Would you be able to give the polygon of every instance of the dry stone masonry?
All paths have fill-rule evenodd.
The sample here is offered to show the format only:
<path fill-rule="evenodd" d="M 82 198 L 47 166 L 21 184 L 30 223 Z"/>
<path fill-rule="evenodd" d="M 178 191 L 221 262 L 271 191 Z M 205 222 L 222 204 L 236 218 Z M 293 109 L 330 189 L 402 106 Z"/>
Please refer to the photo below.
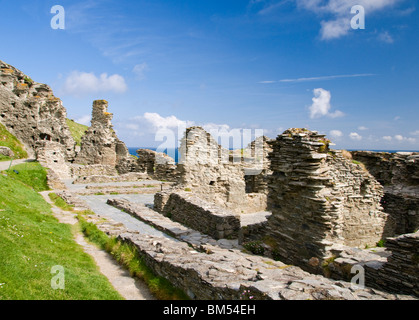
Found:
<path fill-rule="evenodd" d="M 266 210 L 266 194 L 262 193 L 257 193 L 247 194 L 246 190 L 245 173 L 250 171 L 249 165 L 244 165 L 242 156 L 235 157 L 226 149 L 219 145 L 217 141 L 207 132 L 202 127 L 192 127 L 187 129 L 184 137 L 181 142 L 181 160 L 178 166 L 180 188 L 189 189 L 195 194 L 206 201 L 211 202 L 219 206 L 233 211 L 237 213 L 246 213 Z M 256 168 L 258 174 L 262 173 L 263 167 Z"/>
<path fill-rule="evenodd" d="M 178 192 L 174 193 L 166 192 L 165 193 L 156 194 L 154 206 L 158 211 L 174 220 L 201 232 L 209 235 L 216 239 L 228 238 L 229 239 L 237 238 L 240 228 L 240 217 L 228 210 L 219 207 L 200 199 L 189 192 Z"/>
<path fill-rule="evenodd" d="M 154 198 L 154 205 L 133 203 L 126 199 L 108 200 L 108 204 L 118 208 L 163 232 L 163 236 L 127 229 L 122 223 L 104 219 L 99 212 L 85 217 L 103 231 L 133 245 L 149 267 L 157 274 L 166 278 L 194 299 L 239 299 L 250 295 L 256 299 L 393 299 L 413 299 L 419 295 L 419 153 L 384 153 L 361 151 L 351 153 L 329 149 L 330 141 L 317 132 L 304 129 L 288 129 L 274 140 L 261 136 L 243 149 L 231 151 L 220 146 L 215 138 L 201 127 L 188 128 L 181 142 L 179 164 L 163 153 L 142 149 L 137 151 L 138 157 L 130 156 L 126 145 L 119 140 L 113 129 L 107 100 L 93 101 L 91 126 L 83 137 L 78 153 L 66 123 L 66 110 L 47 85 L 37 83 L 15 68 L 0 60 L 0 123 L 23 143 L 29 153 L 48 169 L 48 185 L 66 201 L 82 211 L 91 208 L 76 195 L 98 195 L 128 193 L 142 193 L 138 198 Z M 352 287 L 352 267 L 363 267 L 367 288 Z M 13 156 L 10 149 L 1 147 L 0 155 Z M 384 243 L 386 248 L 374 247 Z"/>
<path fill-rule="evenodd" d="M 93 102 L 93 106 L 91 125 L 86 133 L 82 138 L 80 151 L 77 155 L 76 159 L 76 163 L 87 165 L 96 164 L 108 165 L 109 166 L 116 167 L 120 161 L 130 157 L 128 150 L 124 143 L 118 139 L 115 133 L 111 122 L 113 114 L 108 112 L 108 102 L 104 100 L 97 100 Z"/>
<path fill-rule="evenodd" d="M 382 204 L 386 213 L 389 213 L 395 222 L 395 234 L 413 233 L 419 229 L 419 153 L 407 152 L 400 152 L 392 154 L 384 152 L 357 151 L 352 153 L 354 159 L 363 163 L 371 174 L 384 186 L 384 196 L 382 200 Z"/>
<path fill-rule="evenodd" d="M 268 205 L 273 214 L 268 219 L 264 237 L 268 239 L 276 256 L 285 262 L 304 266 L 310 270 L 320 270 L 322 261 L 332 256 L 331 251 L 334 245 L 361 246 L 373 246 L 384 237 L 388 215 L 383 212 L 380 203 L 383 192 L 382 186 L 361 166 L 343 157 L 339 151 L 329 150 L 329 142 L 324 135 L 304 129 L 288 129 L 272 143 L 273 152 L 270 154 L 272 174 L 269 185 Z"/>

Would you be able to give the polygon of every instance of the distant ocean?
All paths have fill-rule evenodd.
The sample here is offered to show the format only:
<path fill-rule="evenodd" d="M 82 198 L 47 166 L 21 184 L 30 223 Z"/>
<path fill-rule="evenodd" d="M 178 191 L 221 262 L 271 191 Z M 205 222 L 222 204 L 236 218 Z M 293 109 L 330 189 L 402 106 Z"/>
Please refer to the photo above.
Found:
<path fill-rule="evenodd" d="M 169 156 L 176 160 L 174 161 L 178 164 L 179 154 L 178 149 L 171 148 L 173 149 L 167 149 L 163 152 L 165 153 Z M 136 150 L 140 149 L 147 149 L 155 151 L 157 150 L 157 148 L 149 147 L 129 147 L 128 149 L 130 154 L 136 156 L 137 156 Z M 383 152 L 393 153 L 400 152 L 419 152 L 419 151 L 409 150 L 366 150 L 364 151 Z M 357 149 L 346 149 L 349 151 L 361 151 L 363 150 Z"/>

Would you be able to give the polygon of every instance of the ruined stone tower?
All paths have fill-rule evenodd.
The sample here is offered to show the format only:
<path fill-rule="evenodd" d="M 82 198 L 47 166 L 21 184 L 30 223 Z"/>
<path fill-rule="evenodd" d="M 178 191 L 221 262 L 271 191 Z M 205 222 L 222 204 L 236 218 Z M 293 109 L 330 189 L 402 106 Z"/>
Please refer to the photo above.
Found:
<path fill-rule="evenodd" d="M 97 100 L 93 102 L 93 106 L 91 125 L 86 133 L 82 138 L 80 151 L 77 155 L 76 162 L 80 164 L 98 164 L 107 165 L 115 167 L 121 159 L 129 156 L 128 150 L 124 143 L 118 139 L 115 133 L 111 122 L 113 114 L 108 112 L 108 102 L 104 100 Z"/>
<path fill-rule="evenodd" d="M 383 194 L 383 188 L 365 168 L 357 162 L 344 158 L 340 151 L 329 150 L 329 142 L 324 135 L 304 129 L 288 129 L 272 143 L 273 150 L 270 155 L 272 174 L 270 178 L 268 200 L 268 205 L 272 211 L 272 215 L 268 220 L 266 235 L 276 255 L 283 261 L 299 265 L 310 263 L 314 269 L 320 267 L 322 260 L 332 256 L 333 247 L 341 245 L 364 247 L 373 246 L 382 238 L 385 231 L 388 215 L 381 210 L 380 201 Z"/>

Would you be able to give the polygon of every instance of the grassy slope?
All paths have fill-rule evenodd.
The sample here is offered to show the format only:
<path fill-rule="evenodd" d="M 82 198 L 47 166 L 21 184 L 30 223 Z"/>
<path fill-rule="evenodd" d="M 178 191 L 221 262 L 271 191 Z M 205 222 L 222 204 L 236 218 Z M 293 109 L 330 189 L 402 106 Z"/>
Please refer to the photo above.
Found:
<path fill-rule="evenodd" d="M 50 206 L 34 189 L 39 190 L 43 188 L 42 176 L 44 170 L 37 164 L 32 164 L 27 169 L 19 167 L 19 174 L 10 176 L 0 173 L 0 299 L 21 300 L 66 300 L 121 299 L 121 297 L 99 271 L 92 258 L 74 241 L 70 225 L 60 224 L 52 214 Z M 55 274 L 51 274 L 51 268 L 57 265 L 64 267 L 65 285 L 65 290 L 52 290 L 50 281 Z M 36 175 L 38 179 L 27 180 L 31 174 Z M 32 184 L 30 186 L 21 181 Z"/>
<path fill-rule="evenodd" d="M 73 138 L 76 142 L 79 147 L 80 145 L 82 136 L 83 136 L 88 129 L 88 126 L 77 123 L 72 120 L 68 119 L 66 119 L 66 121 L 70 131 Z"/>
<path fill-rule="evenodd" d="M 4 125 L 0 124 L 0 146 L 4 146 L 9 148 L 13 151 L 15 155 L 15 159 L 23 159 L 28 157 L 27 153 L 24 148 L 23 144 L 14 136 L 10 133 L 7 130 Z M 0 161 L 5 161 L 11 159 L 9 157 L 5 157 L 0 155 Z"/>

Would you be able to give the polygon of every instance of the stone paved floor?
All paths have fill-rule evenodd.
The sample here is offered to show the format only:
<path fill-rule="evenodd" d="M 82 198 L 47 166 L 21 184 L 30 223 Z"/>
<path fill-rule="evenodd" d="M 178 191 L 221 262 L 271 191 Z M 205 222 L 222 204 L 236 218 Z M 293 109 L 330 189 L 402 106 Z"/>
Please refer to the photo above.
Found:
<path fill-rule="evenodd" d="M 123 223 L 126 228 L 131 230 L 140 232 L 142 234 L 147 234 L 149 235 L 166 237 L 172 239 L 173 238 L 143 222 L 120 210 L 106 204 L 107 199 L 111 199 L 122 198 L 134 203 L 149 204 L 153 204 L 154 195 L 146 194 L 147 195 L 137 194 L 131 194 L 125 195 L 119 194 L 121 195 L 103 195 L 83 196 L 79 196 L 79 198 L 85 201 L 95 213 L 106 218 L 110 218 L 115 221 Z"/>

